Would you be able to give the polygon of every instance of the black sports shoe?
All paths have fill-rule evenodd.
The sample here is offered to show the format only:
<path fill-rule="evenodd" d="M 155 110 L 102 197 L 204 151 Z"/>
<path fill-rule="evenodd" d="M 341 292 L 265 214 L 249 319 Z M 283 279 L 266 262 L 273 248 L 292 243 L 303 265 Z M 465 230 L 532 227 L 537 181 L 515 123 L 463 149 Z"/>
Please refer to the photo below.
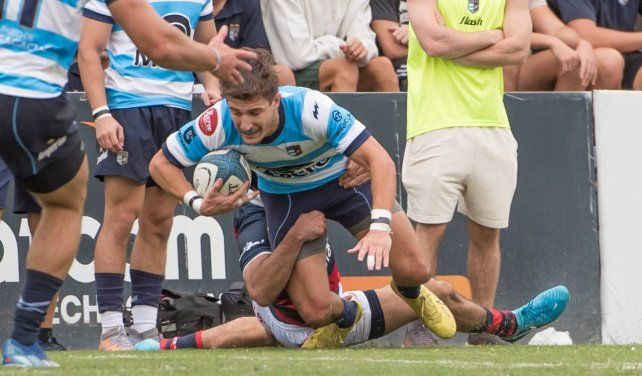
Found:
<path fill-rule="evenodd" d="M 52 332 L 50 332 L 46 341 L 39 340 L 39 344 L 42 350 L 45 351 L 67 351 L 67 348 L 60 344 L 55 337 L 54 337 Z"/>

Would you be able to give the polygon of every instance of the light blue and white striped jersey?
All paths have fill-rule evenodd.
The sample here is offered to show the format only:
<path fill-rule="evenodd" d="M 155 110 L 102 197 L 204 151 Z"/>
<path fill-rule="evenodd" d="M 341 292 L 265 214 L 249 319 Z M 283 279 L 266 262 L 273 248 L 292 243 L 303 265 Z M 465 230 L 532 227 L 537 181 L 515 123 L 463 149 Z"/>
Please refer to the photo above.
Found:
<path fill-rule="evenodd" d="M 279 194 L 310 190 L 336 179 L 344 173 L 347 159 L 371 134 L 351 113 L 337 105 L 327 96 L 317 91 L 296 87 L 280 87 L 282 98 L 279 109 L 280 126 L 274 134 L 257 145 L 246 145 L 232 120 L 231 113 L 226 100 L 222 100 L 171 135 L 163 145 L 163 153 L 171 162 L 180 167 L 185 167 L 195 164 L 209 151 L 221 149 L 233 149 L 242 153 L 259 178 L 259 190 Z"/>
<path fill-rule="evenodd" d="M 90 0 L 86 5 L 83 11 L 84 17 L 107 23 L 113 24 L 107 51 L 110 61 L 109 67 L 105 71 L 106 78 L 105 85 L 109 108 L 119 109 L 158 105 L 164 105 L 191 110 L 191 106 L 194 80 L 191 72 L 169 70 L 156 65 L 137 48 L 122 28 L 114 21 L 104 0 Z M 213 9 L 211 0 L 147 0 L 161 17 L 180 30 L 192 39 L 199 21 L 213 20 Z"/>
<path fill-rule="evenodd" d="M 81 10 L 86 0 L 0 0 L 0 93 L 13 96 L 35 98 L 51 98 L 60 96 L 67 81 L 67 72 L 74 58 L 80 33 Z"/>

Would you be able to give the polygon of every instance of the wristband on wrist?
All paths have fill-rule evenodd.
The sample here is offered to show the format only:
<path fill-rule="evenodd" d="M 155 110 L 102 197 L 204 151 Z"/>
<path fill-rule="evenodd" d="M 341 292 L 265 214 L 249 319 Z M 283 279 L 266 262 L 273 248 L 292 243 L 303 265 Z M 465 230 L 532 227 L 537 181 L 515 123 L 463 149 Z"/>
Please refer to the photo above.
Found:
<path fill-rule="evenodd" d="M 386 218 L 390 220 L 392 219 L 392 215 L 391 211 L 383 209 L 372 209 L 371 212 L 371 219 L 384 218 Z"/>
<path fill-rule="evenodd" d="M 381 223 L 386 224 L 390 226 L 391 224 L 391 220 L 388 218 L 382 217 L 378 217 L 380 218 L 375 218 L 371 220 L 371 224 L 374 223 Z"/>
<path fill-rule="evenodd" d="M 213 73 L 217 72 L 220 67 L 221 63 L 221 56 L 220 52 L 216 47 L 212 47 L 212 49 L 214 52 L 216 56 L 216 63 L 214 69 L 210 71 Z"/>
<path fill-rule="evenodd" d="M 106 117 L 107 113 L 110 117 L 111 116 L 109 108 L 106 104 L 97 108 L 92 111 L 92 116 L 94 120 L 95 121 L 96 121 L 101 118 Z"/>
<path fill-rule="evenodd" d="M 186 193 L 183 198 L 183 203 L 193 209 L 200 215 L 200 206 L 202 205 L 203 199 L 196 191 L 192 190 Z"/>
<path fill-rule="evenodd" d="M 383 223 L 371 223 L 370 226 L 370 231 L 381 231 L 389 233 L 392 233 L 392 229 L 391 229 L 390 225 Z"/>

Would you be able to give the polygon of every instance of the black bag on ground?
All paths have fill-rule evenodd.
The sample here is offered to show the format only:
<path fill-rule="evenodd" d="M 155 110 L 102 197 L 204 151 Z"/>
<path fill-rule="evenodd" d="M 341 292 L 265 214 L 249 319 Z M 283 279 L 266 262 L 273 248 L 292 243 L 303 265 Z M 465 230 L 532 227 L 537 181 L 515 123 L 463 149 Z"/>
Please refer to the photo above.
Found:
<path fill-rule="evenodd" d="M 242 317 L 254 316 L 252 301 L 247 291 L 243 282 L 234 282 L 227 291 L 221 294 L 221 306 L 223 314 L 223 322 L 229 322 L 237 318 Z"/>
<path fill-rule="evenodd" d="M 202 293 L 194 293 L 173 289 L 163 289 L 161 295 L 161 300 L 158 313 L 157 324 L 157 328 L 164 338 L 169 338 L 191 334 L 201 330 L 207 329 L 221 324 L 221 305 L 217 303 L 218 299 Z"/>

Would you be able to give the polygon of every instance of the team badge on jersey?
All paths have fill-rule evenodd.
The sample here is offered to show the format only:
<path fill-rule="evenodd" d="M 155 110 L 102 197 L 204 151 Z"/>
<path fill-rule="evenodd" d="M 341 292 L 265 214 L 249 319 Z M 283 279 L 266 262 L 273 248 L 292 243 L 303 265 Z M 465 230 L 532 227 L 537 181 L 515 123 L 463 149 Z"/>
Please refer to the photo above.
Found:
<path fill-rule="evenodd" d="M 301 147 L 298 143 L 297 145 L 294 145 L 286 146 L 286 152 L 291 156 L 295 157 L 301 155 L 303 152 Z"/>
<path fill-rule="evenodd" d="M 481 0 L 468 0 L 468 4 L 467 8 L 469 12 L 474 13 L 478 12 L 479 8 L 479 1 Z"/>
<path fill-rule="evenodd" d="M 213 107 L 203 113 L 198 122 L 199 127 L 203 134 L 210 136 L 215 132 L 217 126 L 218 120 L 218 114 L 216 109 Z"/>
<path fill-rule="evenodd" d="M 239 37 L 240 31 L 240 24 L 231 24 L 229 25 L 228 38 L 231 40 L 229 41 L 234 41 Z"/>

